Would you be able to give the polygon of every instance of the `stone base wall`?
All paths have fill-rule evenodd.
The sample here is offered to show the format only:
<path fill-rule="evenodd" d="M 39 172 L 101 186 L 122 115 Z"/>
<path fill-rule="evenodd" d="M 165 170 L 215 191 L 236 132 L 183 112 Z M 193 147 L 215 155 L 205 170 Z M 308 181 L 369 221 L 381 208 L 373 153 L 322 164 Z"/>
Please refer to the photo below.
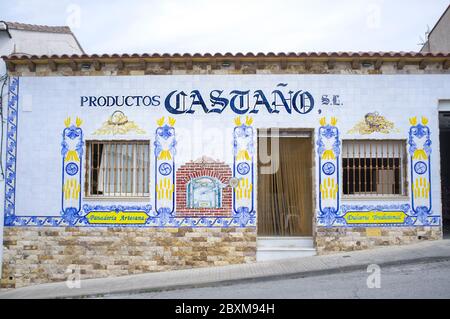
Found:
<path fill-rule="evenodd" d="M 119 228 L 79 227 L 75 228 L 65 227 L 5 227 L 4 232 L 3 268 L 1 288 L 16 288 L 33 284 L 66 281 L 73 269 L 78 269 L 82 279 L 116 276 L 208 266 L 214 266 L 254 262 L 256 258 L 256 228 Z"/>
<path fill-rule="evenodd" d="M 325 227 L 318 227 L 316 233 L 315 242 L 318 254 L 327 254 L 335 252 L 353 251 L 374 248 L 382 246 L 399 245 L 415 243 L 424 240 L 433 240 L 442 239 L 442 231 L 441 227 L 433 227 L 419 226 L 417 227 L 394 227 L 388 228 L 356 227 L 352 228 L 336 227 L 327 228 Z"/>

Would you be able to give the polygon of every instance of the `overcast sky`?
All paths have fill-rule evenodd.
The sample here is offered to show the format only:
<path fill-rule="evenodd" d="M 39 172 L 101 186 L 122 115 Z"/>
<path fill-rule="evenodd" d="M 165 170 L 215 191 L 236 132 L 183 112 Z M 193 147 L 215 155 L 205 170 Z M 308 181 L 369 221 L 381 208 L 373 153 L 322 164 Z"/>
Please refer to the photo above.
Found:
<path fill-rule="evenodd" d="M 0 5 L 0 20 L 49 25 L 69 25 L 78 38 L 87 53 L 166 53 L 267 52 L 340 51 L 416 51 L 420 49 L 419 43 L 429 25 L 431 29 L 448 5 L 450 0 L 304 0 L 300 1 L 282 0 L 196 0 L 192 1 L 170 0 L 94 0 L 1 0 Z"/>

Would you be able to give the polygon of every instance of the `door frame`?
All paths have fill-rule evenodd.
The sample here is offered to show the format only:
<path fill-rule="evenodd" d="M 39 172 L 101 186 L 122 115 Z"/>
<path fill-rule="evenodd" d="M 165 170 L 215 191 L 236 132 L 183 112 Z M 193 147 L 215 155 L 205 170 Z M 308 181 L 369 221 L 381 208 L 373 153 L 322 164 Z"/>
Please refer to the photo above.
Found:
<path fill-rule="evenodd" d="M 255 177 L 256 185 L 255 190 L 256 208 L 256 214 L 260 213 L 259 212 L 258 207 L 258 190 L 259 163 L 259 146 L 258 139 L 260 135 L 260 130 L 264 130 L 267 131 L 272 129 L 276 129 L 280 131 L 291 132 L 305 133 L 309 135 L 308 137 L 304 137 L 309 139 L 311 144 L 311 185 L 312 189 L 311 194 L 311 204 L 312 210 L 311 214 L 312 218 L 311 225 L 312 229 L 311 236 L 300 236 L 303 237 L 312 237 L 313 241 L 313 246 L 316 247 L 316 218 L 317 196 L 316 173 L 316 143 L 315 145 L 316 137 L 316 130 L 313 128 L 304 128 L 282 127 L 258 127 L 257 130 L 255 146 L 256 144 L 256 172 Z M 256 217 L 256 235 L 258 239 L 258 214 Z M 290 237 L 284 236 L 272 236 L 275 238 L 288 238 Z M 262 237 L 269 237 L 267 236 L 259 236 Z"/>

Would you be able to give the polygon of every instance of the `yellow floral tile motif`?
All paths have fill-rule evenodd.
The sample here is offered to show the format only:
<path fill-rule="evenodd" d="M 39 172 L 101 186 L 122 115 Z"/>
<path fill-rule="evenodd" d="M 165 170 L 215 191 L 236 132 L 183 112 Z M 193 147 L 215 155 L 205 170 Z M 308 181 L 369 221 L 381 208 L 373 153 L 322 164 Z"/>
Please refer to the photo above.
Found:
<path fill-rule="evenodd" d="M 248 150 L 244 148 L 241 148 L 237 150 L 236 159 L 238 161 L 250 161 L 251 159 L 251 157 Z M 241 117 L 240 118 L 239 116 L 234 119 L 235 125 L 239 127 L 243 125 L 247 126 L 251 126 L 253 123 L 253 118 L 249 116 L 246 116 L 244 122 L 242 122 Z"/>
<path fill-rule="evenodd" d="M 334 178 L 325 178 L 320 186 L 321 194 L 323 200 L 330 199 L 336 199 L 338 190 L 338 184 L 336 183 Z"/>
<path fill-rule="evenodd" d="M 79 198 L 80 188 L 81 190 L 80 185 L 76 178 L 71 178 L 66 181 L 63 188 L 64 195 L 64 199 L 67 200 L 73 199 L 76 200 Z"/>
<path fill-rule="evenodd" d="M 146 134 L 146 132 L 142 129 L 133 121 L 128 120 L 127 116 L 123 112 L 119 111 L 115 111 L 102 126 L 93 133 L 93 135 L 125 135 L 130 133 L 141 134 Z"/>
<path fill-rule="evenodd" d="M 413 159 L 416 160 L 427 160 L 428 158 L 428 157 L 424 149 L 416 149 L 413 154 Z"/>
<path fill-rule="evenodd" d="M 239 116 L 234 119 L 234 122 L 236 126 L 240 126 L 243 125 L 244 122 L 246 126 L 250 126 L 252 125 L 254 120 L 253 119 L 251 116 L 245 116 L 245 120 L 246 121 L 242 122 L 241 117 L 239 117 Z"/>
<path fill-rule="evenodd" d="M 166 118 L 164 116 L 160 118 L 156 120 L 156 122 L 158 127 L 162 127 L 165 123 L 166 122 Z M 168 117 L 167 120 L 167 124 L 172 127 L 175 125 L 176 121 L 173 117 Z"/>
<path fill-rule="evenodd" d="M 334 153 L 333 150 L 329 149 L 327 150 L 325 150 L 322 155 L 322 159 L 325 160 L 334 160 L 336 158 Z"/>
<path fill-rule="evenodd" d="M 161 178 L 156 186 L 157 199 L 160 200 L 172 200 L 173 193 L 174 189 L 174 186 L 170 178 Z"/>
<path fill-rule="evenodd" d="M 239 161 L 249 161 L 251 160 L 250 156 L 248 152 L 248 150 L 242 149 L 238 151 L 236 158 Z"/>
<path fill-rule="evenodd" d="M 336 117 L 331 117 L 331 118 L 330 122 L 331 126 L 336 126 L 337 122 L 337 121 Z"/>
<path fill-rule="evenodd" d="M 80 160 L 78 154 L 79 153 L 75 150 L 68 150 L 65 159 L 65 161 L 69 162 L 70 161 L 79 162 Z"/>
<path fill-rule="evenodd" d="M 409 117 L 409 121 L 412 126 L 416 126 L 418 123 L 417 116 L 415 116 L 410 118 Z M 421 124 L 425 126 L 427 125 L 429 121 L 427 117 L 423 116 L 421 118 Z"/>
<path fill-rule="evenodd" d="M 326 126 L 327 124 L 327 122 L 326 117 L 321 117 L 319 120 L 320 125 L 322 126 Z M 330 120 L 330 125 L 332 126 L 336 126 L 337 122 L 337 118 L 335 117 L 331 117 Z"/>
<path fill-rule="evenodd" d="M 412 126 L 416 126 L 417 124 L 417 117 L 415 116 L 410 118 L 409 117 L 409 121 Z"/>
<path fill-rule="evenodd" d="M 65 127 L 69 127 L 71 123 L 71 117 L 67 117 L 64 121 Z"/>
<path fill-rule="evenodd" d="M 67 117 L 64 121 L 65 127 L 68 128 L 71 124 L 71 117 Z M 76 117 L 76 119 L 75 123 L 76 127 L 81 127 L 81 126 L 83 122 L 79 117 Z"/>
<path fill-rule="evenodd" d="M 325 126 L 326 124 L 326 118 L 325 117 L 321 117 L 319 121 L 319 122 L 321 126 Z"/>
<path fill-rule="evenodd" d="M 363 120 L 359 122 L 351 129 L 346 133 L 351 134 L 359 134 L 366 135 L 371 134 L 376 132 L 386 134 L 394 132 L 400 132 L 395 127 L 394 123 L 388 120 L 377 112 L 372 112 L 366 114 Z"/>
<path fill-rule="evenodd" d="M 165 148 L 163 148 L 160 152 L 158 156 L 158 160 L 170 160 L 172 159 L 172 155 L 169 149 Z M 173 127 L 175 125 L 176 121 L 173 117 L 168 117 L 167 120 L 167 124 L 169 127 Z M 162 118 L 157 119 L 156 124 L 157 122 L 158 127 L 163 127 L 166 121 L 165 117 L 160 117 Z"/>
<path fill-rule="evenodd" d="M 165 121 L 165 117 L 161 117 L 160 119 L 157 119 L 157 122 L 156 120 L 158 127 L 162 127 L 163 126 Z"/>
<path fill-rule="evenodd" d="M 174 118 L 170 117 L 168 117 L 168 122 L 169 126 L 173 127 L 175 125 L 176 121 Z"/>
<path fill-rule="evenodd" d="M 158 157 L 158 160 L 171 160 L 172 158 L 172 156 L 169 150 L 166 149 L 162 149 Z"/>
<path fill-rule="evenodd" d="M 322 154 L 321 156 L 322 160 L 335 160 L 336 158 L 334 151 L 331 149 L 325 149 Z M 320 125 L 323 127 L 327 125 L 327 122 L 326 117 L 321 117 L 319 121 Z M 330 125 L 332 126 L 336 126 L 337 122 L 337 118 L 335 117 L 331 117 L 330 120 Z"/>
<path fill-rule="evenodd" d="M 413 190 L 415 199 L 416 198 L 429 198 L 430 184 L 427 178 L 421 177 L 417 177 L 419 178 L 416 178 L 413 184 Z"/>
<path fill-rule="evenodd" d="M 236 198 L 237 200 L 246 199 L 251 199 L 252 189 L 253 185 L 252 184 L 249 180 L 249 178 L 242 178 L 241 180 L 240 178 L 238 185 L 235 190 Z"/>

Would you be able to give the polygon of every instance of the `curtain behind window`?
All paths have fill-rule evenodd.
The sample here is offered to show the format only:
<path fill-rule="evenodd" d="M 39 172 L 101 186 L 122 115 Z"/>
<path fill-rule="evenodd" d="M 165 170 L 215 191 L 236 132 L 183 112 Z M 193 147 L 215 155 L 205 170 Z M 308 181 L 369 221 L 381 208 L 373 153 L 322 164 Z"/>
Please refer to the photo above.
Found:
<path fill-rule="evenodd" d="M 132 145 L 120 145 L 118 146 L 109 144 L 105 144 L 101 155 L 99 179 L 98 186 L 98 190 L 103 193 L 132 193 L 133 179 L 134 175 L 133 172 L 135 165 L 134 163 Z"/>
<path fill-rule="evenodd" d="M 279 169 L 273 174 L 258 174 L 258 236 L 312 236 L 312 179 L 311 175 L 312 167 L 312 153 L 311 139 L 302 137 L 279 137 Z M 276 140 L 269 139 L 268 144 L 268 149 L 271 150 L 271 143 Z M 258 137 L 258 143 L 260 143 L 262 137 Z M 259 162 L 259 166 L 265 165 Z"/>
<path fill-rule="evenodd" d="M 117 195 L 121 194 L 126 195 L 130 194 L 135 195 L 148 194 L 149 176 L 148 168 L 149 152 L 148 146 L 143 144 L 127 144 L 121 143 L 115 144 L 105 143 L 100 150 L 100 161 L 98 179 L 98 191 L 104 194 L 113 195 Z"/>

